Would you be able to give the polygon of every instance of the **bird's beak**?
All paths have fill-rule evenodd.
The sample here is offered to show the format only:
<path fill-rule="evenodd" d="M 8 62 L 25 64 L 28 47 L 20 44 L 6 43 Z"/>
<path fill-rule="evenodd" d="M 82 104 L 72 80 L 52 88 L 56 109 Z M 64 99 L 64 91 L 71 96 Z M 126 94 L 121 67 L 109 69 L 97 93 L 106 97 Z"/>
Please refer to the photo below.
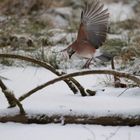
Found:
<path fill-rule="evenodd" d="M 69 59 L 71 59 L 72 55 L 76 52 L 72 50 L 71 52 L 68 52 Z"/>
<path fill-rule="evenodd" d="M 70 53 L 68 54 L 69 58 L 70 60 L 72 56 L 72 53 Z"/>

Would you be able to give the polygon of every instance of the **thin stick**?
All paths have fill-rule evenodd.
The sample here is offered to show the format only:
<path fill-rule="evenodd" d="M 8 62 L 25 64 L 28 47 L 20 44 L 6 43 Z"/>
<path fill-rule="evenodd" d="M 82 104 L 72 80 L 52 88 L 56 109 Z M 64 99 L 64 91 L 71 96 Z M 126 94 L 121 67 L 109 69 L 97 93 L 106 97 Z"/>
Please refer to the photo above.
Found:
<path fill-rule="evenodd" d="M 116 97 L 120 97 L 122 94 L 126 93 L 124 92 L 127 91 L 129 88 L 130 87 L 127 88 Z"/>
<path fill-rule="evenodd" d="M 115 70 L 114 57 L 111 59 L 111 66 L 112 70 Z M 117 81 L 117 77 L 115 75 L 114 78 L 114 86 L 116 82 Z"/>

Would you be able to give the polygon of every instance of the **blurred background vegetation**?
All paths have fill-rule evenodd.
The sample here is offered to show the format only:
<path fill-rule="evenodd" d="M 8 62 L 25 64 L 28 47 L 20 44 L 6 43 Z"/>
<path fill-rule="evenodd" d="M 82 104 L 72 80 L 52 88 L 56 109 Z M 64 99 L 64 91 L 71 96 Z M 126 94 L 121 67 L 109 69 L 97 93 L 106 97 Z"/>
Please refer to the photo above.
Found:
<path fill-rule="evenodd" d="M 79 26 L 81 10 L 86 2 L 91 2 L 94 0 L 30 0 L 0 0 L 0 53 L 12 53 L 25 55 L 29 56 L 48 62 L 57 68 L 65 68 L 78 67 L 82 66 L 82 62 L 85 60 L 76 60 L 72 62 L 71 60 L 64 60 L 63 55 L 56 52 L 65 48 L 75 39 L 77 30 Z M 110 53 L 116 55 L 116 63 L 119 64 L 119 69 L 127 69 L 132 72 L 139 75 L 140 73 L 140 0 L 104 0 L 103 3 L 108 7 L 115 8 L 111 10 L 110 9 L 111 15 L 116 15 L 115 6 L 120 5 L 120 8 L 127 8 L 120 12 L 117 20 L 110 20 L 108 37 L 105 43 L 101 49 L 102 52 Z M 0 64 L 10 65 L 17 64 L 15 61 L 2 59 Z M 130 12 L 126 17 L 121 19 L 121 16 L 124 17 L 124 12 Z"/>

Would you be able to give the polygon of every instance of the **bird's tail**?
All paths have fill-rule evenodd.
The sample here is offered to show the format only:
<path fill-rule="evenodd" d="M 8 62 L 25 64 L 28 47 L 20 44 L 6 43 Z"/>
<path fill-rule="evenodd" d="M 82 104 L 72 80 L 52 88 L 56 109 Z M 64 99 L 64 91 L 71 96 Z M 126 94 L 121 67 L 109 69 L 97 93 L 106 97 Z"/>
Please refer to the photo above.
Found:
<path fill-rule="evenodd" d="M 114 57 L 115 55 L 107 53 L 102 53 L 102 54 L 96 57 L 97 58 L 101 60 L 102 61 L 106 62 L 111 61 Z"/>

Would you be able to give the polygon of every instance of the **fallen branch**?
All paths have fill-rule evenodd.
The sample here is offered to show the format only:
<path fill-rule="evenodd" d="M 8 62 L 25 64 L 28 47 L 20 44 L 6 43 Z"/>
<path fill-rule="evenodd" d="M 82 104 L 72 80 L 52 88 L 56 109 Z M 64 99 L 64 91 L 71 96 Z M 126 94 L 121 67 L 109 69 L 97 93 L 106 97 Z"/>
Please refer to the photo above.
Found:
<path fill-rule="evenodd" d="M 12 107 L 13 107 L 17 105 L 19 107 L 20 111 L 21 114 L 25 114 L 25 111 L 22 105 L 16 98 L 12 92 L 13 91 L 10 91 L 2 81 L 0 78 L 0 86 L 2 90 L 2 91 L 4 94 L 11 108 Z"/>
<path fill-rule="evenodd" d="M 140 79 L 137 77 L 130 74 L 116 71 L 110 70 L 86 70 L 88 71 L 83 71 L 67 74 L 63 75 L 57 78 L 51 80 L 31 90 L 27 93 L 23 95 L 19 98 L 19 101 L 21 101 L 30 96 L 34 93 L 46 87 L 55 83 L 66 79 L 72 77 L 81 76 L 95 74 L 107 74 L 116 76 L 126 78 L 131 80 L 137 83 L 139 87 L 140 85 Z"/>
<path fill-rule="evenodd" d="M 49 64 L 45 62 L 40 61 L 26 56 L 17 55 L 13 54 L 0 54 L 0 58 L 9 58 L 23 60 L 29 62 L 31 62 L 45 68 L 45 69 L 50 70 L 50 71 L 58 76 L 60 76 L 64 74 L 65 73 L 61 73 L 61 74 L 53 67 Z M 69 77 L 69 79 L 65 79 L 64 81 L 73 92 L 75 95 L 78 91 L 79 90 L 82 96 L 87 96 L 87 95 L 84 89 L 80 83 L 76 80 L 73 78 Z"/>
<path fill-rule="evenodd" d="M 124 118 L 120 116 L 115 115 L 113 116 L 104 116 L 100 117 L 89 115 L 91 116 L 85 115 L 62 115 L 64 116 L 56 114 L 51 116 L 52 115 L 40 114 L 31 116 L 30 114 L 23 115 L 21 114 L 16 114 L 18 115 L 6 116 L 0 116 L 0 122 L 4 122 L 2 123 L 9 122 L 14 122 L 30 124 L 31 123 L 43 124 L 54 123 L 61 123 L 62 125 L 67 124 L 94 124 L 103 125 L 120 126 L 124 125 L 122 126 L 130 125 L 128 126 L 140 125 L 140 116 L 126 117 Z"/>

